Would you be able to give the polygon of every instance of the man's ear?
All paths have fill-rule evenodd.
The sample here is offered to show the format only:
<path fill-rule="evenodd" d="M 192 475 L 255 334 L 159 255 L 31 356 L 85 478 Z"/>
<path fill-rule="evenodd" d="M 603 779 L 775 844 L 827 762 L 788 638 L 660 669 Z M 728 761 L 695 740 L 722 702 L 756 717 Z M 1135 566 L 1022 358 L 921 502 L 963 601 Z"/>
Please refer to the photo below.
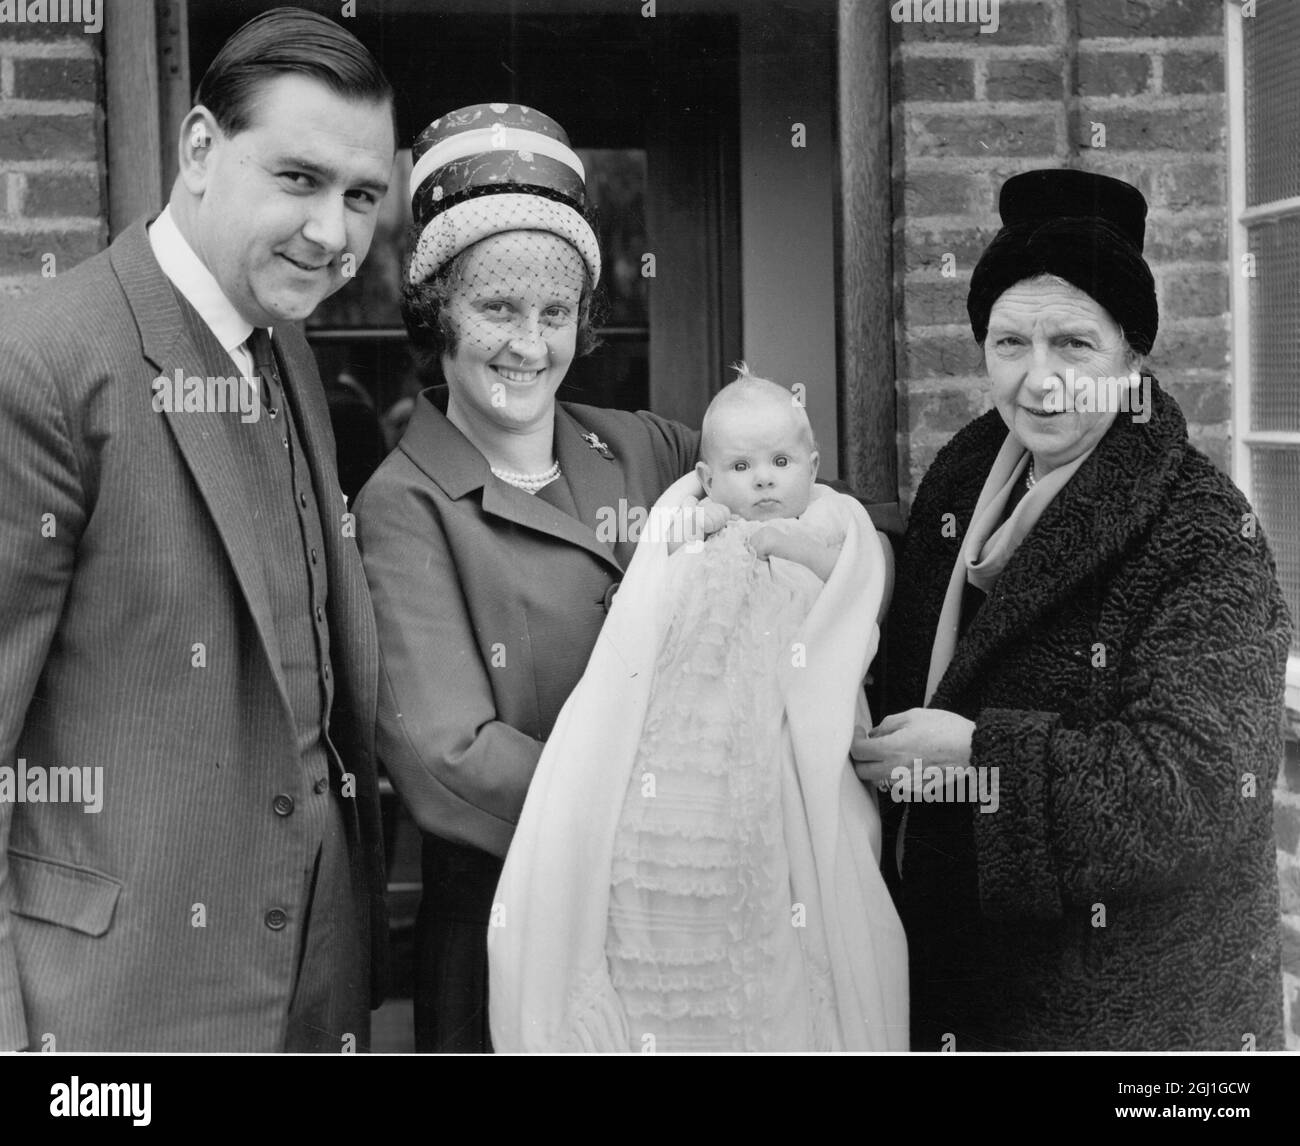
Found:
<path fill-rule="evenodd" d="M 206 187 L 212 150 L 218 139 L 220 131 L 212 114 L 201 104 L 192 109 L 182 122 L 178 143 L 179 165 L 179 174 L 187 189 L 194 195 L 200 195 Z"/>
<path fill-rule="evenodd" d="M 810 455 L 810 467 L 812 480 L 816 480 L 819 470 L 820 457 L 818 451 L 813 450 Z"/>
<path fill-rule="evenodd" d="M 712 480 L 710 467 L 702 461 L 698 461 L 695 468 L 696 475 L 707 494 L 711 493 L 711 482 Z"/>

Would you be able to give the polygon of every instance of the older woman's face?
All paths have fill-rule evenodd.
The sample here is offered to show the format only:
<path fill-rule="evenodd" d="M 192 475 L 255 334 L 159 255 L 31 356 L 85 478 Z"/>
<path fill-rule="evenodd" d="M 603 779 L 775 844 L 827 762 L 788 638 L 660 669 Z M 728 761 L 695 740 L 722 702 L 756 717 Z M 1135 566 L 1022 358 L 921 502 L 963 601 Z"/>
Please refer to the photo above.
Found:
<path fill-rule="evenodd" d="M 511 231 L 487 237 L 466 251 L 460 282 L 447 308 L 456 333 L 456 351 L 442 356 L 443 371 L 456 405 L 474 417 L 510 431 L 527 429 L 553 417 L 555 394 L 574 357 L 581 295 L 585 279 L 584 263 L 576 250 L 563 239 L 542 231 Z"/>
<path fill-rule="evenodd" d="M 1087 294 L 1055 278 L 1025 281 L 1005 291 L 992 306 L 985 348 L 986 367 L 992 382 L 994 403 L 1010 431 L 1033 455 L 1036 478 L 1083 455 L 1107 432 L 1116 417 L 1116 410 L 1089 409 L 1099 403 L 1085 399 L 1085 389 L 1072 386 L 1072 380 L 1118 378 L 1129 375 L 1135 364 L 1129 359 L 1122 332 L 1106 310 Z M 1092 397 L 1107 392 L 1106 386 L 1096 385 Z"/>

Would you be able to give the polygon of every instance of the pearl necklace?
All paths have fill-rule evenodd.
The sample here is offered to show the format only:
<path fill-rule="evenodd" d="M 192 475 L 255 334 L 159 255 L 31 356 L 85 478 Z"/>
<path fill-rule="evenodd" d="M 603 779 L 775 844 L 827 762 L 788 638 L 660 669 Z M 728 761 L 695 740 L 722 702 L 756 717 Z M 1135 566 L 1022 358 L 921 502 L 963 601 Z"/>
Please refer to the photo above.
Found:
<path fill-rule="evenodd" d="M 561 469 L 557 459 L 546 471 L 532 475 L 491 466 L 491 472 L 501 480 L 530 494 L 534 494 L 560 477 Z"/>
<path fill-rule="evenodd" d="M 1034 464 L 1031 459 L 1026 472 L 1026 490 L 1030 491 L 1036 486 L 1036 479 L 1034 475 Z"/>

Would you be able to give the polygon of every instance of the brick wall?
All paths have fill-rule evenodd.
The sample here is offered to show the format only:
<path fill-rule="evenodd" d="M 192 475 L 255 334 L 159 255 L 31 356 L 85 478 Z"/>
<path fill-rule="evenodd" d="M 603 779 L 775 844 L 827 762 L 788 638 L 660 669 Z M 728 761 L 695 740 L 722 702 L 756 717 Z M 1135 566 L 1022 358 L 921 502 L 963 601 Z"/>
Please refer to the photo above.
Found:
<path fill-rule="evenodd" d="M 51 24 L 0 24 L 0 293 L 26 292 L 45 278 L 68 269 L 107 245 L 101 36 L 85 34 L 79 26 Z"/>
<path fill-rule="evenodd" d="M 1222 7 L 1214 0 L 1001 0 L 998 31 L 982 34 L 975 24 L 903 24 L 896 27 L 893 57 L 896 220 L 899 318 L 900 479 L 906 501 L 943 441 L 987 406 L 981 353 L 970 333 L 964 303 L 973 264 L 998 227 L 997 192 L 1008 176 L 1035 167 L 1076 165 L 1129 180 L 1149 199 L 1146 254 L 1156 278 L 1162 323 L 1149 366 L 1183 406 L 1194 441 L 1226 470 L 1228 459 L 1228 370 L 1227 200 Z"/>
<path fill-rule="evenodd" d="M 896 24 L 892 58 L 900 477 L 901 497 L 907 502 L 939 448 L 954 432 L 989 407 L 982 354 L 970 331 L 964 303 L 973 266 L 998 227 L 997 194 L 1005 179 L 1021 170 L 1073 165 L 1123 178 L 1141 189 L 1150 204 L 1145 252 L 1157 282 L 1161 326 L 1148 366 L 1183 407 L 1193 441 L 1224 469 L 1228 469 L 1230 400 L 1227 258 L 1228 224 L 1223 8 L 1213 0 L 1001 0 L 997 32 L 981 33 L 977 24 Z M 1300 1050 L 1300 745 L 1293 744 L 1275 797 L 1283 917 L 1286 1014 L 1289 1047 Z"/>

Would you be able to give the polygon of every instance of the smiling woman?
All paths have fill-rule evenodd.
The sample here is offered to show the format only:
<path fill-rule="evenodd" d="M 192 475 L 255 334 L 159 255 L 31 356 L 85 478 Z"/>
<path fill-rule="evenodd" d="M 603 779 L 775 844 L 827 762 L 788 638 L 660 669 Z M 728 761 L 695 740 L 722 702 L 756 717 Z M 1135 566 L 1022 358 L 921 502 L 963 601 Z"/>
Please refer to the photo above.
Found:
<path fill-rule="evenodd" d="M 549 117 L 512 103 L 466 107 L 434 120 L 414 145 L 411 195 L 416 231 L 403 290 L 403 314 L 412 342 L 446 382 L 420 395 L 408 431 L 357 499 L 358 534 L 373 598 L 383 659 L 378 739 L 381 758 L 423 835 L 423 900 L 416 926 L 415 1012 L 417 1050 L 488 1051 L 487 929 L 504 857 L 544 743 L 587 662 L 636 538 L 608 535 L 612 507 L 626 507 L 625 520 L 641 514 L 696 461 L 698 434 L 659 417 L 556 402 L 556 392 L 576 356 L 591 348 L 592 298 L 601 273 L 601 255 L 586 210 L 585 171 L 561 127 Z"/>

